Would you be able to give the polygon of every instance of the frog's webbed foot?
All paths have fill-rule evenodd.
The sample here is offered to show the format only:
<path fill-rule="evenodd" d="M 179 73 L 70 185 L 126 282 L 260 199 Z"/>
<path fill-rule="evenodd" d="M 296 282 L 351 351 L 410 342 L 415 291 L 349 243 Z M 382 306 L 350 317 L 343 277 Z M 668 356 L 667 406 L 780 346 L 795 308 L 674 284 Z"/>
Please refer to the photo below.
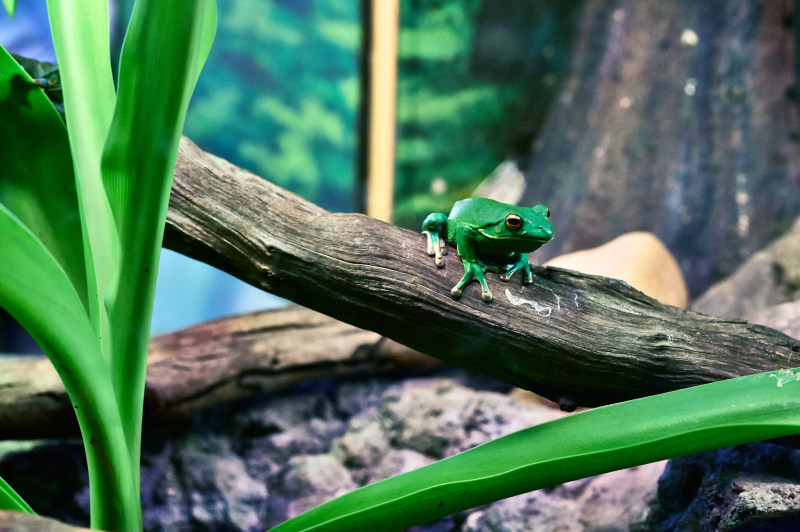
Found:
<path fill-rule="evenodd" d="M 435 263 L 437 267 L 442 268 L 446 265 L 442 257 L 442 256 L 448 254 L 445 246 L 445 242 L 436 231 L 427 231 L 423 231 L 427 238 L 427 254 L 430 256 L 435 257 Z"/>
<path fill-rule="evenodd" d="M 459 299 L 463 292 L 464 287 L 472 281 L 477 280 L 481 286 L 481 297 L 483 301 L 488 302 L 493 301 L 493 296 L 485 279 L 483 267 L 476 261 L 471 261 L 461 258 L 464 266 L 465 272 L 458 284 L 451 289 L 451 296 L 455 299 Z"/>

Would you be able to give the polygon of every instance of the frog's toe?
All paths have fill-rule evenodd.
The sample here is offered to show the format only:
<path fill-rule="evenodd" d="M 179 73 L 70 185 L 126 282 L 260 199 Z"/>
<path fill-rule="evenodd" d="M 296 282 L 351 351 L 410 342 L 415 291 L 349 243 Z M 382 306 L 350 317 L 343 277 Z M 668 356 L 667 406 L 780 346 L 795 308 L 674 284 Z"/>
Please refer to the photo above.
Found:
<path fill-rule="evenodd" d="M 481 297 L 484 302 L 489 302 L 493 300 L 493 296 L 491 292 L 492 291 L 487 290 L 482 292 Z"/>
<path fill-rule="evenodd" d="M 435 262 L 435 263 L 438 268 L 443 268 L 445 265 L 445 261 L 440 257 L 442 256 L 437 256 Z"/>
<path fill-rule="evenodd" d="M 513 274 L 514 273 L 507 273 L 499 276 L 500 280 L 504 282 L 508 282 Z"/>
<path fill-rule="evenodd" d="M 531 284 L 533 281 L 532 275 L 529 271 L 527 274 L 523 276 L 523 284 Z"/>
<path fill-rule="evenodd" d="M 460 298 L 462 294 L 462 290 L 456 286 L 450 291 L 451 297 L 455 299 L 459 299 Z"/>

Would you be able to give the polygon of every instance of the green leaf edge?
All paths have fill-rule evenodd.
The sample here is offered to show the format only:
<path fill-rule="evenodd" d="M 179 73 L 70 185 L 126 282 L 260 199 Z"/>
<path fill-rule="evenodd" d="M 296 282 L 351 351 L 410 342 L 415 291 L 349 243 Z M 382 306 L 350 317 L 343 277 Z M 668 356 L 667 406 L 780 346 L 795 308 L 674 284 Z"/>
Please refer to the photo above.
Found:
<path fill-rule="evenodd" d="M 128 437 L 133 463 L 138 463 L 142 408 L 148 344 L 156 277 L 169 197 L 180 138 L 190 97 L 203 64 L 208 55 L 216 28 L 216 3 L 212 0 L 139 0 L 134 7 L 120 59 L 118 96 L 102 159 L 103 180 L 120 237 L 122 262 L 126 266 L 120 273 L 118 290 L 107 295 L 105 302 L 112 324 L 112 375 L 122 418 Z"/>
<path fill-rule="evenodd" d="M 51 31 L 61 78 L 68 130 L 83 225 L 89 311 L 89 317 L 101 340 L 104 356 L 110 360 L 110 328 L 104 303 L 108 291 L 115 289 L 120 269 L 119 240 L 113 216 L 103 184 L 100 163 L 116 99 L 111 68 L 108 2 L 104 0 L 47 0 Z"/>
<path fill-rule="evenodd" d="M 0 510 L 9 510 L 22 512 L 31 514 L 35 513 L 25 500 L 0 476 Z"/>
<path fill-rule="evenodd" d="M 784 370 L 718 382 L 598 408 L 525 429 L 408 473 L 366 486 L 312 509 L 274 528 L 281 532 L 293 530 L 337 531 L 364 529 L 399 530 L 510 496 L 605 472 L 722 447 L 800 433 L 800 384 L 779 385 Z"/>
<path fill-rule="evenodd" d="M 0 303 L 33 337 L 48 356 L 64 384 L 78 419 L 86 453 L 91 485 L 102 496 L 91 499 L 92 523 L 110 529 L 127 528 L 116 521 L 116 509 L 133 496 L 138 501 L 138 484 L 132 467 L 109 469 L 108 464 L 127 464 L 128 452 L 113 388 L 109 377 L 110 369 L 100 349 L 100 342 L 80 300 L 66 274 L 44 245 L 4 206 L 0 204 L 0 232 L 3 236 L 3 259 L 0 263 Z M 132 516 L 140 528 L 141 516 Z"/>
<path fill-rule="evenodd" d="M 0 123 L 0 138 L 8 137 L 9 141 L 0 145 L 0 160 L 4 160 L 3 178 L 0 182 L 0 200 L 48 249 L 68 275 L 84 306 L 88 310 L 85 261 L 80 214 L 68 138 L 65 126 L 53 105 L 42 90 L 38 89 L 22 66 L 0 45 L 0 95 L 9 90 L 0 103 L 3 119 Z M 22 83 L 14 83 L 17 76 Z"/>

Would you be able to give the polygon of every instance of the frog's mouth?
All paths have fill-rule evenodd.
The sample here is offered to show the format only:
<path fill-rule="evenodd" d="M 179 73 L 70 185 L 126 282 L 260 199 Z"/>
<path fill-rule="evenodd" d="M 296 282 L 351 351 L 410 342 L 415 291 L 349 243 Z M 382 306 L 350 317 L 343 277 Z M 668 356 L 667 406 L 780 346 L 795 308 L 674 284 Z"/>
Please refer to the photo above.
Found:
<path fill-rule="evenodd" d="M 501 236 L 501 235 L 481 229 L 479 231 L 481 235 L 489 239 L 498 241 L 519 242 L 524 242 L 526 241 L 531 242 L 546 243 L 553 239 L 553 233 L 544 236 L 532 235 L 525 233 L 518 233 L 514 237 L 507 234 Z"/>

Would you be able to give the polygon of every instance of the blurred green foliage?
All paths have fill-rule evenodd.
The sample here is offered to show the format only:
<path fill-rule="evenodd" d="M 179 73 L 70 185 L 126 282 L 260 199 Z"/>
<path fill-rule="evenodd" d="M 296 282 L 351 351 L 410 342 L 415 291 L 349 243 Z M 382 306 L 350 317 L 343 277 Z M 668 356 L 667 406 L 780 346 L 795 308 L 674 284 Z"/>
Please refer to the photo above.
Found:
<path fill-rule="evenodd" d="M 466 196 L 507 157 L 524 158 L 545 118 L 568 58 L 573 29 L 581 2 L 574 0 L 507 0 L 500 2 L 476 0 L 453 1 L 430 0 L 407 0 L 402 2 L 399 65 L 398 131 L 395 224 L 416 229 L 426 214 L 432 211 L 448 212 L 453 202 Z"/>
<path fill-rule="evenodd" d="M 354 203 L 353 189 L 356 158 L 356 122 L 359 97 L 358 64 L 361 45 L 360 3 L 349 0 L 235 0 L 220 3 L 218 36 L 206 69 L 200 79 L 186 125 L 185 133 L 204 148 L 332 210 L 352 210 Z"/>
<path fill-rule="evenodd" d="M 402 0 L 399 51 L 398 116 L 395 224 L 417 229 L 423 217 L 431 211 L 448 211 L 454 200 L 470 195 L 478 183 L 506 158 L 524 156 L 544 120 L 568 57 L 579 0 L 505 0 L 499 3 L 480 0 Z M 220 4 L 219 29 L 215 47 L 199 83 L 186 123 L 186 134 L 204 148 L 334 211 L 354 210 L 357 164 L 359 93 L 359 65 L 362 43 L 361 3 L 350 0 L 232 0 Z"/>

